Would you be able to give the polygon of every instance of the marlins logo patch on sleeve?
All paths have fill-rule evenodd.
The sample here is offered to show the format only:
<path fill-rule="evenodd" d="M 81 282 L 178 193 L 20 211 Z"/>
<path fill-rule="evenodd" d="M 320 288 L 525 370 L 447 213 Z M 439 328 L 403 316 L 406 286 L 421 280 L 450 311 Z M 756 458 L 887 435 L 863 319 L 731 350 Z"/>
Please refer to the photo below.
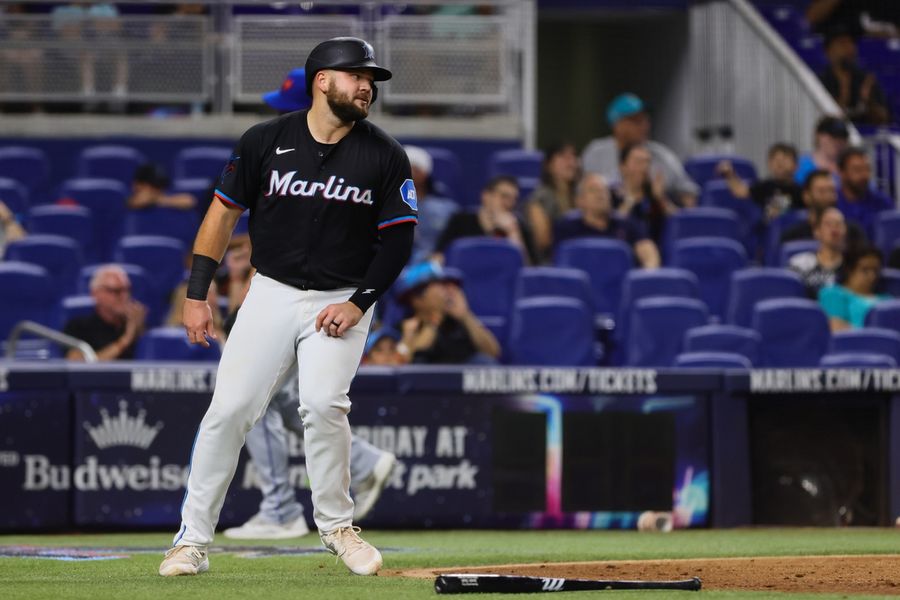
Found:
<path fill-rule="evenodd" d="M 417 211 L 417 199 L 416 190 L 412 179 L 406 179 L 400 188 L 401 196 L 402 199 L 412 210 Z"/>
<path fill-rule="evenodd" d="M 220 184 L 224 184 L 226 177 L 232 174 L 236 171 L 236 163 L 240 158 L 240 156 L 232 155 L 228 162 L 224 168 L 220 177 Z"/>

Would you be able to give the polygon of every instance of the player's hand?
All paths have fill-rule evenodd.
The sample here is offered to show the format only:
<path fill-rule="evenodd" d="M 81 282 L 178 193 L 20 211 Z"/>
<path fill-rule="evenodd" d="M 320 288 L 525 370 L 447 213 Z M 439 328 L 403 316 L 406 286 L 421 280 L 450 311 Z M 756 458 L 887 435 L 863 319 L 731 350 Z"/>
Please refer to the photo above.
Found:
<path fill-rule="evenodd" d="M 190 343 L 195 344 L 200 344 L 205 347 L 209 347 L 210 344 L 206 337 L 217 339 L 213 325 L 213 321 L 212 312 L 208 302 L 187 298 L 184 303 L 183 310 L 183 323 Z"/>
<path fill-rule="evenodd" d="M 350 301 L 338 304 L 332 304 L 325 307 L 318 315 L 316 319 L 316 331 L 318 332 L 324 329 L 327 336 L 332 337 L 342 337 L 346 331 L 357 324 L 363 318 L 363 313 L 360 308 Z"/>

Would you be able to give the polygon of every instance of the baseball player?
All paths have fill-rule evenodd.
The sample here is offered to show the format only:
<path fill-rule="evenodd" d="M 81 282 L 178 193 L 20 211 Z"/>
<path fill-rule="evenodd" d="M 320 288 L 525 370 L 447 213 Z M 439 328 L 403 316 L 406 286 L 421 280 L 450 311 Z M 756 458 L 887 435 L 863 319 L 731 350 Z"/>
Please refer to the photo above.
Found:
<path fill-rule="evenodd" d="M 295 368 L 284 386 L 273 397 L 264 415 L 246 435 L 245 446 L 255 468 L 262 496 L 259 511 L 241 526 L 227 529 L 222 534 L 231 539 L 285 539 L 307 535 L 309 531 L 302 504 L 297 501 L 294 488 L 290 480 L 289 445 L 288 430 L 303 437 L 303 425 L 297 410 L 299 405 L 297 373 Z M 392 453 L 380 450 L 364 440 L 354 435 L 351 442 L 350 468 L 351 484 L 355 508 L 353 518 L 358 521 L 365 517 L 380 496 L 396 461 Z M 292 69 L 278 90 L 266 93 L 262 97 L 267 104 L 282 114 L 310 107 L 305 89 L 305 68 Z"/>
<path fill-rule="evenodd" d="M 392 284 L 410 256 L 417 211 L 415 190 L 406 153 L 394 139 L 365 120 L 378 91 L 374 82 L 390 79 L 392 73 L 376 63 L 372 46 L 361 39 L 344 37 L 317 44 L 306 61 L 306 87 L 313 100 L 310 110 L 293 112 L 250 128 L 241 138 L 217 185 L 213 201 L 198 231 L 183 320 L 190 343 L 207 344 L 213 318 L 205 296 L 235 224 L 243 210 L 250 209 L 251 262 L 257 271 L 222 354 L 213 398 L 195 439 L 180 528 L 158 571 L 162 575 L 194 575 L 209 569 L 207 551 L 245 436 L 296 365 L 299 372 L 300 415 L 305 429 L 306 464 L 310 479 L 315 521 L 323 545 L 357 575 L 375 575 L 382 565 L 381 553 L 361 538 L 352 523 L 354 505 L 349 493 L 350 432 L 348 391 L 362 354 L 376 299 Z"/>

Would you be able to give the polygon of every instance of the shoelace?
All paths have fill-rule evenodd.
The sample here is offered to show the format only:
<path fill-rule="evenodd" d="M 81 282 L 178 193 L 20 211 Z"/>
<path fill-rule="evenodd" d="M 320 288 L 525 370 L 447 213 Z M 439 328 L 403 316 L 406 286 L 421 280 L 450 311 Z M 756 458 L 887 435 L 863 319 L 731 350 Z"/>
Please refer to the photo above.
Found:
<path fill-rule="evenodd" d="M 357 551 L 366 548 L 366 543 L 357 535 L 362 529 L 357 526 L 350 526 L 339 529 L 328 537 L 333 539 L 332 546 L 334 546 L 334 542 L 339 542 L 342 552 L 336 552 L 337 557 L 341 557 L 345 555 L 350 555 Z"/>
<path fill-rule="evenodd" d="M 195 546 L 183 545 L 174 547 L 166 552 L 165 557 L 168 558 L 184 548 L 188 548 L 184 552 L 187 556 L 193 559 L 199 560 L 203 558 L 203 553 Z"/>

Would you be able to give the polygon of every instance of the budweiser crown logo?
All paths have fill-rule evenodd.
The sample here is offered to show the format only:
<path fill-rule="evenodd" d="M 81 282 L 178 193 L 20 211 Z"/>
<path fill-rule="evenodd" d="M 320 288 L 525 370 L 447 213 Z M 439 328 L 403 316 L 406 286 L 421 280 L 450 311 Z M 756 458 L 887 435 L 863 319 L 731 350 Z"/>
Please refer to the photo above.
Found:
<path fill-rule="evenodd" d="M 142 409 L 133 417 L 129 415 L 127 401 L 120 399 L 118 415 L 111 417 L 108 411 L 104 408 L 100 409 L 101 423 L 95 426 L 86 421 L 83 425 L 97 446 L 102 449 L 114 446 L 131 446 L 144 449 L 148 449 L 163 426 L 161 421 L 152 426 L 145 423 L 146 411 Z"/>

